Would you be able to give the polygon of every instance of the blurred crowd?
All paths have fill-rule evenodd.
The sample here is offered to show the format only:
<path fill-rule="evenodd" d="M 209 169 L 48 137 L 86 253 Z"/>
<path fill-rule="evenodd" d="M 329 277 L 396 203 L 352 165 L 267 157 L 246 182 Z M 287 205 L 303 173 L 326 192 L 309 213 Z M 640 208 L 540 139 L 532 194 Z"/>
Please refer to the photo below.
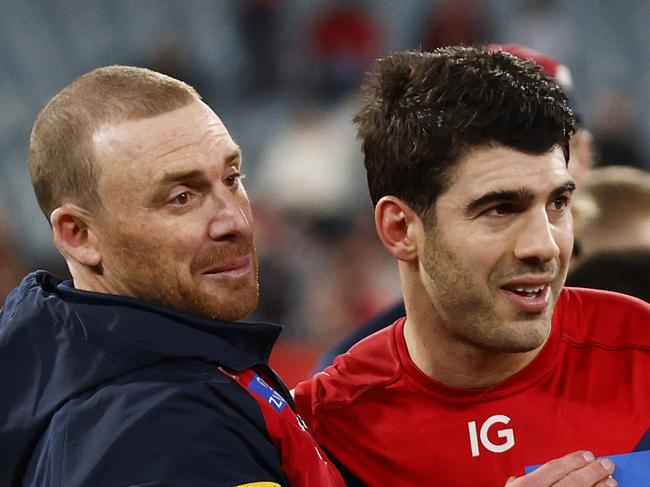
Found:
<path fill-rule="evenodd" d="M 650 53 L 650 40 L 627 24 L 649 9 L 641 2 L 631 2 L 627 12 L 613 11 L 607 6 L 592 7 L 592 3 L 533 0 L 344 1 L 249 0 L 218 2 L 189 2 L 182 9 L 173 2 L 110 2 L 90 13 L 82 2 L 54 2 L 46 7 L 35 1 L 15 1 L 14 29 L 0 29 L 13 53 L 2 54 L 8 73 L 3 80 L 1 133 L 4 163 L 0 160 L 0 302 L 25 272 L 41 266 L 65 276 L 67 270 L 48 242 L 48 228 L 35 206 L 27 178 L 26 149 L 30 123 L 47 99 L 76 75 L 96 65 L 116 63 L 146 66 L 191 83 L 224 119 L 244 151 L 247 188 L 253 204 L 260 261 L 261 303 L 252 319 L 283 323 L 285 330 L 276 360 L 289 385 L 306 372 L 319 351 L 400 298 L 396 267 L 375 236 L 372 210 L 365 186 L 361 152 L 350 120 L 357 107 L 356 90 L 371 59 L 387 51 L 408 48 L 429 50 L 443 45 L 518 42 L 548 53 L 570 67 L 574 75 L 571 97 L 582 120 L 581 143 L 572 149 L 582 158 L 576 215 L 577 248 L 574 271 L 612 281 L 611 269 L 625 269 L 636 290 L 650 280 L 650 163 L 646 133 L 650 127 L 630 78 L 650 79 L 650 71 L 628 72 L 630 43 L 638 43 L 637 56 Z M 29 29 L 40 31 L 35 41 L 60 45 L 62 54 L 49 60 L 47 46 L 24 47 Z M 20 92 L 20 83 L 31 78 L 32 95 Z M 598 46 L 610 35 L 609 51 Z M 611 37 L 614 20 L 622 30 Z M 628 47 L 617 46 L 625 34 Z M 47 69 L 55 61 L 59 69 Z M 78 58 L 74 65 L 66 56 Z"/>

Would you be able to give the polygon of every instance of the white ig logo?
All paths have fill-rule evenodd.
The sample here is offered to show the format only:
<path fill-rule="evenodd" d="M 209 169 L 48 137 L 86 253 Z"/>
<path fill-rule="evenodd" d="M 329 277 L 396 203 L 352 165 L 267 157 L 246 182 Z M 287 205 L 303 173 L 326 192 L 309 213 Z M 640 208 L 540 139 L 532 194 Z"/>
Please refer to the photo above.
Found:
<path fill-rule="evenodd" d="M 512 429 L 502 429 L 497 431 L 497 436 L 506 440 L 500 444 L 492 443 L 488 436 L 488 432 L 491 426 L 497 423 L 507 425 L 511 419 L 504 415 L 493 415 L 484 422 L 480 429 L 480 441 L 484 448 L 495 453 L 502 453 L 515 446 L 514 433 Z M 469 421 L 468 425 L 472 457 L 480 456 L 479 445 L 477 435 L 477 427 L 475 421 Z"/>

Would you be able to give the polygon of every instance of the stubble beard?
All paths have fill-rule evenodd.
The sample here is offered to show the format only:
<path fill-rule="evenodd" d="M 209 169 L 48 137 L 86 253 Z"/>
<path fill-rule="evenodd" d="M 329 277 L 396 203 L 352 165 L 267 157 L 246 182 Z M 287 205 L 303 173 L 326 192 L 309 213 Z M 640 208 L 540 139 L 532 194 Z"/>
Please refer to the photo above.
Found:
<path fill-rule="evenodd" d="M 512 269 L 512 265 L 498 264 L 491 272 L 486 283 L 482 285 L 476 281 L 476 275 L 467 263 L 452 251 L 441 238 L 436 238 L 436 231 L 428 231 L 423 265 L 426 273 L 425 284 L 431 302 L 440 321 L 439 326 L 452 340 L 464 343 L 474 349 L 493 352 L 511 353 L 526 352 L 536 349 L 544 343 L 549 333 L 552 312 L 556 299 L 556 291 L 552 290 L 552 301 L 544 312 L 534 315 L 510 308 L 493 293 L 498 292 L 496 283 L 503 282 L 502 276 L 520 274 L 525 271 Z"/>
<path fill-rule="evenodd" d="M 116 280 L 125 284 L 122 294 L 213 320 L 232 321 L 243 319 L 251 313 L 257 305 L 259 297 L 258 262 L 252 238 L 242 238 L 227 248 L 213 251 L 196 259 L 190 266 L 189 281 L 178 273 L 179 269 L 171 263 L 166 263 L 156 251 L 143 245 L 139 246 L 130 241 L 123 241 L 118 237 L 112 246 L 114 263 L 113 275 Z M 191 277 L 199 275 L 197 268 L 209 263 L 220 264 L 232 257 L 251 255 L 253 268 L 250 274 L 236 280 L 223 280 L 218 291 L 202 289 L 201 283 Z M 168 260 L 174 257 L 167 255 Z"/>
<path fill-rule="evenodd" d="M 176 307 L 193 314 L 214 320 L 231 321 L 241 320 L 247 316 L 256 308 L 259 298 L 258 259 L 253 252 L 253 277 L 245 276 L 224 286 L 222 295 L 218 301 L 216 297 L 198 290 L 185 287 L 178 287 L 179 303 Z"/>

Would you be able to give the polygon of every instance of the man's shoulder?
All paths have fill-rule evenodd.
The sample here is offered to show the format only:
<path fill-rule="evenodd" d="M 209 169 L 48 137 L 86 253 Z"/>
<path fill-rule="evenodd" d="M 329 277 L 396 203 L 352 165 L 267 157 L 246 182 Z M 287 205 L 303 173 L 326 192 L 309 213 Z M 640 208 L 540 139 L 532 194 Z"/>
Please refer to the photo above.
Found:
<path fill-rule="evenodd" d="M 227 410 L 231 420 L 236 416 L 244 415 L 261 420 L 254 401 L 246 391 L 214 365 L 196 360 L 170 360 L 131 371 L 121 376 L 109 380 L 92 390 L 69 399 L 60 412 L 64 412 L 69 425 L 74 421 L 83 427 L 86 418 L 98 417 L 103 424 L 102 429 L 110 427 L 109 423 L 130 423 L 129 416 L 135 416 L 139 420 L 132 425 L 139 427 L 149 422 L 151 427 L 161 426 L 167 421 L 176 421 L 206 425 L 210 421 L 219 421 L 219 410 Z M 195 412 L 202 407 L 211 414 L 201 415 Z"/>
<path fill-rule="evenodd" d="M 214 367 L 200 362 L 182 360 L 150 366 L 114 379 L 92 390 L 68 400 L 53 417 L 34 457 L 51 460 L 56 468 L 70 473 L 70 483 L 78 475 L 84 479 L 84 485 L 100 485 L 92 482 L 107 475 L 117 484 L 131 478 L 190 478 L 193 471 L 196 478 L 217 478 L 230 470 L 243 472 L 258 468 L 251 458 L 276 459 L 277 453 L 269 440 L 263 416 L 255 400 L 237 383 Z M 35 475 L 44 474 L 36 468 Z"/>
<path fill-rule="evenodd" d="M 559 298 L 554 317 L 554 321 L 561 326 L 563 338 L 576 344 L 593 344 L 614 347 L 638 347 L 650 350 L 650 334 L 647 329 L 650 325 L 650 304 L 633 297 L 614 292 L 582 288 L 565 288 Z"/>
<path fill-rule="evenodd" d="M 345 353 L 338 356 L 330 366 L 310 379 L 298 384 L 295 389 L 296 402 L 300 411 L 304 414 L 303 407 L 328 409 L 342 407 L 358 399 L 368 392 L 385 386 L 395 381 L 400 376 L 402 369 L 397 350 L 395 335 L 403 318 L 394 324 L 375 333 L 357 343 Z"/>

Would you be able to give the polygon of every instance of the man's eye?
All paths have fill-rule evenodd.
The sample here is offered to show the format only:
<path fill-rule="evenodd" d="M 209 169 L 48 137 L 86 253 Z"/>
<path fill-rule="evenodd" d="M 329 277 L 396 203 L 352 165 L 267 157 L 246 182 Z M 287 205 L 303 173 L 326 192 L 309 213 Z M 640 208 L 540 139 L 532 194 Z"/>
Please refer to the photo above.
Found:
<path fill-rule="evenodd" d="M 173 202 L 179 205 L 184 205 L 188 203 L 190 199 L 190 195 L 189 192 L 183 192 L 174 197 Z"/>
<path fill-rule="evenodd" d="M 555 198 L 552 203 L 552 209 L 555 211 L 562 211 L 568 209 L 570 206 L 570 199 L 566 196 L 560 196 L 556 198 Z"/>
<path fill-rule="evenodd" d="M 484 214 L 488 216 L 503 216 L 512 214 L 518 212 L 518 206 L 511 204 L 500 204 L 487 210 Z"/>
<path fill-rule="evenodd" d="M 240 173 L 234 173 L 225 178 L 225 184 L 230 187 L 234 187 L 237 183 L 245 178 L 245 175 Z"/>

